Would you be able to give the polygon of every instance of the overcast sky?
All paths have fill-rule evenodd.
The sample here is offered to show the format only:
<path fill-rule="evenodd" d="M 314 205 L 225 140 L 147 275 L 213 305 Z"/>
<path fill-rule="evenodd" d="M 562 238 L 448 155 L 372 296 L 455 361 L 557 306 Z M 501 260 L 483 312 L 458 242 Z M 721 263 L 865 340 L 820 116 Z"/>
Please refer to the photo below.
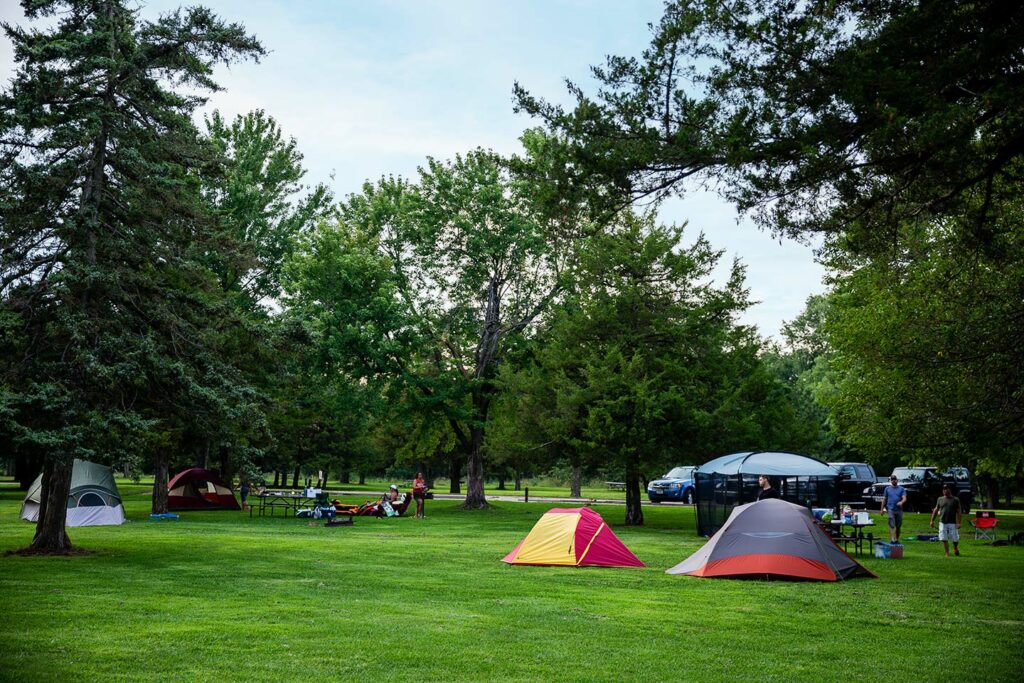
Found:
<path fill-rule="evenodd" d="M 444 159 L 479 146 L 507 154 L 517 151 L 520 132 L 538 122 L 513 112 L 511 93 L 515 80 L 545 99 L 566 102 L 565 79 L 590 84 L 589 67 L 610 54 L 638 56 L 650 39 L 648 24 L 661 18 L 661 0 L 231 0 L 198 0 L 227 20 L 240 22 L 260 39 L 270 54 L 258 64 L 250 63 L 219 69 L 217 79 L 226 90 L 212 96 L 210 103 L 228 118 L 255 109 L 264 109 L 278 121 L 287 135 L 294 137 L 305 157 L 308 183 L 324 182 L 340 197 L 359 190 L 363 182 L 388 174 L 412 177 L 427 156 Z M 723 273 L 735 256 L 747 265 L 747 282 L 757 303 L 741 320 L 757 326 L 764 336 L 777 336 L 782 323 L 799 314 L 808 295 L 823 291 L 823 269 L 814 262 L 812 249 L 762 233 L 716 196 L 703 193 L 667 203 L 660 212 L 664 222 L 688 222 L 691 233 L 703 230 L 714 245 L 724 250 Z M 143 18 L 153 18 L 182 4 L 179 0 L 155 0 L 139 4 Z M 5 85 L 13 68 L 11 49 L 5 37 L 0 39 L 0 78 Z M 21 23 L 24 17 L 14 0 L 0 0 L 0 19 Z"/>

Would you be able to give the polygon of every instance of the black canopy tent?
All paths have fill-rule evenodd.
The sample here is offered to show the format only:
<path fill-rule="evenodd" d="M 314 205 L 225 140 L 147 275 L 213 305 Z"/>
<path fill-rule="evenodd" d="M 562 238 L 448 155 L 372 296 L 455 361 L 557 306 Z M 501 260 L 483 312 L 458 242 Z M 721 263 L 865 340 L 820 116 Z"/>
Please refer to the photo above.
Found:
<path fill-rule="evenodd" d="M 801 506 L 834 508 L 837 503 L 839 471 L 818 459 L 793 453 L 755 451 L 738 453 L 719 457 L 701 465 L 695 472 L 697 523 L 698 534 L 710 537 L 723 525 L 736 506 L 756 501 L 758 493 L 758 475 L 769 475 L 782 499 Z"/>

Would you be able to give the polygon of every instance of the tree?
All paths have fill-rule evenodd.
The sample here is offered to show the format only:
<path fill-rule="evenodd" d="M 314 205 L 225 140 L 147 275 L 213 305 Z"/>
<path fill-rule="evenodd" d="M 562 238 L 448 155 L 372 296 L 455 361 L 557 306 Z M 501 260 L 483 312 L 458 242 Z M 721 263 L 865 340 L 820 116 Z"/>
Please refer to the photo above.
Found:
<path fill-rule="evenodd" d="M 776 345 L 761 355 L 766 366 L 785 388 L 788 396 L 787 403 L 792 407 L 799 432 L 787 449 L 809 454 L 826 461 L 858 461 L 864 458 L 839 438 L 832 425 L 829 412 L 823 402 L 826 396 L 834 391 L 836 376 L 830 365 L 834 355 L 825 332 L 825 323 L 829 310 L 829 299 L 827 295 L 811 295 L 807 300 L 804 310 L 793 320 L 784 325 L 782 331 L 784 346 Z"/>
<path fill-rule="evenodd" d="M 951 450 L 983 452 L 1006 468 L 1015 469 L 1020 453 L 1014 424 L 1019 424 L 1019 309 L 1013 283 L 1019 268 L 1019 195 L 1024 157 L 1024 5 L 993 0 L 965 3 L 912 2 L 774 2 L 770 0 L 681 0 L 670 3 L 641 59 L 612 58 L 594 73 L 602 86 L 594 97 L 571 85 L 577 102 L 571 111 L 548 104 L 517 87 L 518 107 L 543 118 L 565 141 L 565 173 L 599 189 L 590 193 L 612 205 L 685 191 L 689 180 L 711 182 L 763 226 L 796 238 L 824 235 L 823 254 L 836 269 L 840 287 L 832 303 L 831 341 L 844 379 L 834 386 L 824 381 L 815 393 L 832 407 L 832 426 L 844 441 L 878 457 L 886 444 L 896 442 L 908 458 L 949 457 Z M 990 365 L 971 350 L 982 348 L 996 361 Z M 960 350 L 949 357 L 947 343 Z"/>
<path fill-rule="evenodd" d="M 225 290 L 243 294 L 251 308 L 281 294 L 280 276 L 282 268 L 296 244 L 296 238 L 332 212 L 333 194 L 321 183 L 304 195 L 300 182 L 305 172 L 295 138 L 285 139 L 278 123 L 263 110 L 237 116 L 229 125 L 217 111 L 206 118 L 207 136 L 223 161 L 204 181 L 204 197 L 234 243 L 244 246 L 240 261 L 230 262 L 211 252 L 212 265 Z"/>
<path fill-rule="evenodd" d="M 721 181 L 720 190 L 767 228 L 798 237 L 814 233 L 845 237 L 844 248 L 870 251 L 893 243 L 904 220 L 921 216 L 968 216 L 976 238 L 987 241 L 996 196 L 1019 182 L 1024 140 L 1024 5 L 991 0 L 967 3 L 912 2 L 777 2 L 773 0 L 679 0 L 669 3 L 642 59 L 609 57 L 606 66 L 592 70 L 602 87 L 594 98 L 570 83 L 577 104 L 570 112 L 537 99 L 517 84 L 518 108 L 539 116 L 564 136 L 575 176 L 613 190 L 608 199 L 619 201 L 683 192 L 688 179 Z"/>
<path fill-rule="evenodd" d="M 826 398 L 841 436 L 869 454 L 896 453 L 911 462 L 944 465 L 977 463 L 980 469 L 999 476 L 1019 476 L 1024 462 L 1024 403 L 1020 400 L 1024 389 L 1024 362 L 1019 341 L 1024 331 L 1024 231 L 1020 231 L 1022 208 L 1019 198 L 1010 203 L 999 203 L 989 209 L 997 221 L 991 241 L 966 251 L 963 236 L 971 217 L 939 222 L 923 221 L 903 226 L 904 247 L 886 260 L 833 262 L 841 274 L 837 278 L 825 329 L 835 353 L 836 390 Z"/>
<path fill-rule="evenodd" d="M 28 20 L 57 16 L 55 28 L 33 31 L 4 24 L 4 31 L 14 45 L 18 72 L 0 98 L 0 228 L 4 249 L 0 264 L 5 426 L 18 440 L 46 448 L 40 520 L 32 548 L 60 553 L 71 547 L 63 526 L 73 457 L 116 452 L 127 437 L 160 429 L 154 406 L 199 394 L 224 405 L 242 389 L 236 371 L 214 352 L 216 327 L 233 319 L 209 270 L 199 262 L 211 233 L 199 199 L 198 171 L 216 157 L 190 121 L 202 99 L 196 92 L 217 89 L 211 75 L 214 64 L 263 55 L 262 47 L 238 25 L 223 23 L 206 9 L 195 7 L 143 23 L 121 0 L 81 1 L 38 0 L 22 3 Z"/>
<path fill-rule="evenodd" d="M 643 525 L 641 502 L 641 470 L 663 466 L 666 458 L 698 458 L 729 442 L 720 435 L 730 431 L 735 440 L 736 411 L 747 417 L 762 398 L 749 395 L 752 387 L 767 375 L 752 373 L 743 360 L 758 364 L 749 331 L 736 325 L 733 319 L 747 304 L 740 265 L 734 264 L 731 278 L 720 289 L 707 282 L 719 256 L 701 235 L 690 248 L 679 248 L 683 229 L 657 226 L 650 217 L 640 218 L 625 214 L 620 221 L 589 241 L 582 250 L 580 271 L 573 290 L 536 344 L 534 362 L 521 371 L 519 409 L 537 412 L 535 441 L 584 458 L 592 464 L 623 469 L 626 483 L 626 524 Z"/>
<path fill-rule="evenodd" d="M 532 203 L 529 183 L 512 179 L 493 154 L 478 150 L 449 162 L 428 161 L 415 186 L 399 179 L 385 179 L 342 203 L 340 225 L 323 228 L 308 246 L 309 253 L 296 261 L 300 272 L 295 279 L 296 305 L 306 306 L 309 316 L 332 342 L 335 358 L 345 349 L 353 372 L 386 380 L 393 390 L 418 402 L 420 410 L 439 414 L 448 424 L 467 465 L 466 508 L 484 507 L 484 442 L 488 415 L 495 392 L 495 373 L 511 341 L 522 335 L 560 290 L 558 276 L 565 254 L 561 221 L 547 218 Z M 325 301 L 329 311 L 314 312 Z"/>

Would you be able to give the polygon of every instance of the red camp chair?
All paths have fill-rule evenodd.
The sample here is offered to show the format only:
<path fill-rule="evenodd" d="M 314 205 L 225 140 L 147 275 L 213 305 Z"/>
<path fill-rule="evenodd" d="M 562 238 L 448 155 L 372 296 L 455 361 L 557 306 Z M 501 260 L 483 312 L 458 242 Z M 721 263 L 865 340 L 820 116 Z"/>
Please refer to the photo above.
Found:
<path fill-rule="evenodd" d="M 995 540 L 998 519 L 994 510 L 976 510 L 976 518 L 970 522 L 974 528 L 975 538 L 976 540 L 984 538 L 993 541 Z"/>

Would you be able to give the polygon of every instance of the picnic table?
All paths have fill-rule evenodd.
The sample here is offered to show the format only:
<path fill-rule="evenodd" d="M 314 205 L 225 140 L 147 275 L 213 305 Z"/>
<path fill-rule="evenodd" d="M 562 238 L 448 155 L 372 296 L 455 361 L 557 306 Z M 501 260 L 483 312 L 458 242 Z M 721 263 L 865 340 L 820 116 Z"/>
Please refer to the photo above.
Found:
<path fill-rule="evenodd" d="M 625 490 L 626 485 L 625 482 L 611 481 L 606 481 L 606 485 L 609 489 L 614 490 Z"/>
<path fill-rule="evenodd" d="M 250 518 L 254 510 L 258 510 L 259 516 L 269 515 L 274 516 L 277 510 L 281 510 L 284 515 L 294 517 L 300 508 L 314 506 L 317 502 L 317 498 L 308 496 L 303 492 L 291 490 L 287 491 L 268 490 L 256 494 L 254 498 L 258 501 L 256 505 L 250 506 Z"/>
<path fill-rule="evenodd" d="M 830 524 L 834 533 L 833 539 L 837 544 L 842 543 L 845 550 L 851 542 L 854 547 L 855 554 L 860 555 L 864 554 L 865 550 L 865 541 L 869 554 L 873 543 L 873 533 L 864 534 L 864 528 L 874 526 L 874 521 L 870 520 L 866 522 L 859 523 L 855 521 L 848 522 L 841 518 L 831 520 Z M 850 527 L 850 531 L 844 534 L 844 527 Z"/>

